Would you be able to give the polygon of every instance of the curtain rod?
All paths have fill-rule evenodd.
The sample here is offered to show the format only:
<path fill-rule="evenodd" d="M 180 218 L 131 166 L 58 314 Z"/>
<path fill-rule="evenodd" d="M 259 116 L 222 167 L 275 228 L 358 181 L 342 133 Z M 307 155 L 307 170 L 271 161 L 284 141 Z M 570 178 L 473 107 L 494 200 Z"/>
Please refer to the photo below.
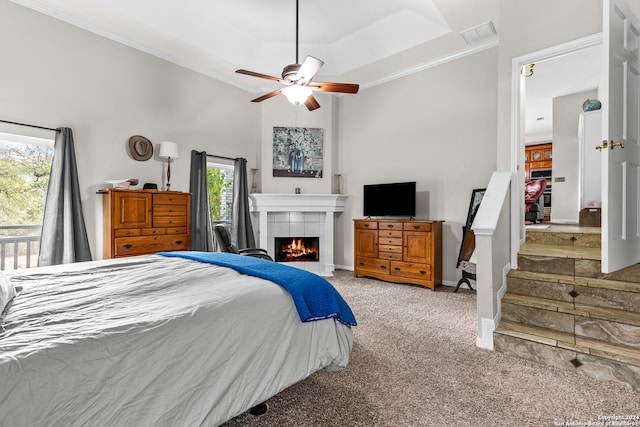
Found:
<path fill-rule="evenodd" d="M 207 157 L 217 158 L 222 159 L 234 161 L 238 160 L 240 158 L 234 158 L 223 156 L 208 154 L 207 153 Z"/>
<path fill-rule="evenodd" d="M 15 122 L 11 121 L 3 120 L 0 119 L 0 122 L 5 123 L 22 126 L 36 128 L 40 129 L 53 131 L 57 131 L 57 129 L 46 127 L 35 125 L 23 123 Z"/>

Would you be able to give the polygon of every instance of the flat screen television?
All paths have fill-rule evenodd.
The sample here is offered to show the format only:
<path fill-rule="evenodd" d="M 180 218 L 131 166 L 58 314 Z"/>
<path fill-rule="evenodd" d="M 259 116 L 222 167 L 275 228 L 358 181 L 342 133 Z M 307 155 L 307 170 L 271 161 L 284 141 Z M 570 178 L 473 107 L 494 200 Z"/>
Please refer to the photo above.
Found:
<path fill-rule="evenodd" d="M 401 182 L 403 183 L 373 184 L 364 185 L 363 190 L 364 199 L 363 208 L 363 213 L 365 217 L 378 216 L 402 216 L 415 217 L 416 213 L 416 182 Z"/>

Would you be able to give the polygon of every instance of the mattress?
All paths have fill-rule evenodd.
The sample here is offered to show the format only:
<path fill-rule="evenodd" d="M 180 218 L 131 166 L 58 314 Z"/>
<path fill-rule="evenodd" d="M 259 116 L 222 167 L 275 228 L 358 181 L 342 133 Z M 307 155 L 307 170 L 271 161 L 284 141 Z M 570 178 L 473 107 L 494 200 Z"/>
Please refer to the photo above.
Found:
<path fill-rule="evenodd" d="M 185 426 L 218 425 L 321 369 L 340 370 L 346 367 L 352 347 L 352 332 L 349 326 L 331 319 L 301 323 L 290 295 L 282 287 L 264 279 L 243 275 L 229 268 L 178 258 L 148 255 L 123 259 L 81 263 L 13 272 L 7 275 L 19 291 L 0 318 L 0 426 L 106 425 L 113 426 Z"/>

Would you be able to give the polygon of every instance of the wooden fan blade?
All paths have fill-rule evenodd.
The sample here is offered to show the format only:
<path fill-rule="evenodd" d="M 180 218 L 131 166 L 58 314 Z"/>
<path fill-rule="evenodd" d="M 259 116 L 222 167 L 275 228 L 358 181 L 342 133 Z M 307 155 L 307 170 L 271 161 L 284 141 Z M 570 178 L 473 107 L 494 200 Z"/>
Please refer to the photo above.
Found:
<path fill-rule="evenodd" d="M 257 77 L 274 81 L 280 82 L 282 81 L 281 79 L 277 77 L 264 74 L 251 71 L 242 69 L 239 69 L 235 71 L 238 73 L 243 74 L 255 77 Z"/>
<path fill-rule="evenodd" d="M 358 92 L 359 88 L 358 84 L 343 83 L 327 82 L 312 82 L 307 85 L 314 90 L 322 92 L 328 92 L 345 93 L 354 94 Z"/>
<path fill-rule="evenodd" d="M 260 102 L 262 101 L 278 95 L 281 93 L 281 89 L 279 89 L 261 96 L 252 100 L 251 102 Z"/>
<path fill-rule="evenodd" d="M 323 66 L 324 62 L 316 58 L 311 56 L 307 56 L 301 65 L 296 74 L 293 80 L 299 83 L 307 83 L 311 81 L 315 75 L 320 69 Z"/>
<path fill-rule="evenodd" d="M 304 103 L 308 110 L 311 111 L 320 108 L 320 104 L 317 101 L 313 96 L 314 95 L 310 95 Z"/>

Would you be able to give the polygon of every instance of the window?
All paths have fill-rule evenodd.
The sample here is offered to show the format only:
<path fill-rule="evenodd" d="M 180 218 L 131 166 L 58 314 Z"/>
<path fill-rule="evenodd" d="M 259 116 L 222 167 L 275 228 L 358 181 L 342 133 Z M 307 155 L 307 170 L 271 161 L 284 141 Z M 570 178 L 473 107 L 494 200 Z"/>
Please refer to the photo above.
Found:
<path fill-rule="evenodd" d="M 45 203 L 53 155 L 54 140 L 12 134 L 0 133 L 0 270 L 32 267 L 37 265 L 38 250 Z"/>
<path fill-rule="evenodd" d="M 231 220 L 232 208 L 233 182 L 234 172 L 234 166 L 229 164 L 213 163 L 208 163 L 207 167 L 208 189 L 211 213 L 211 218 L 214 225 L 221 223 L 226 224 L 230 224 Z"/>

